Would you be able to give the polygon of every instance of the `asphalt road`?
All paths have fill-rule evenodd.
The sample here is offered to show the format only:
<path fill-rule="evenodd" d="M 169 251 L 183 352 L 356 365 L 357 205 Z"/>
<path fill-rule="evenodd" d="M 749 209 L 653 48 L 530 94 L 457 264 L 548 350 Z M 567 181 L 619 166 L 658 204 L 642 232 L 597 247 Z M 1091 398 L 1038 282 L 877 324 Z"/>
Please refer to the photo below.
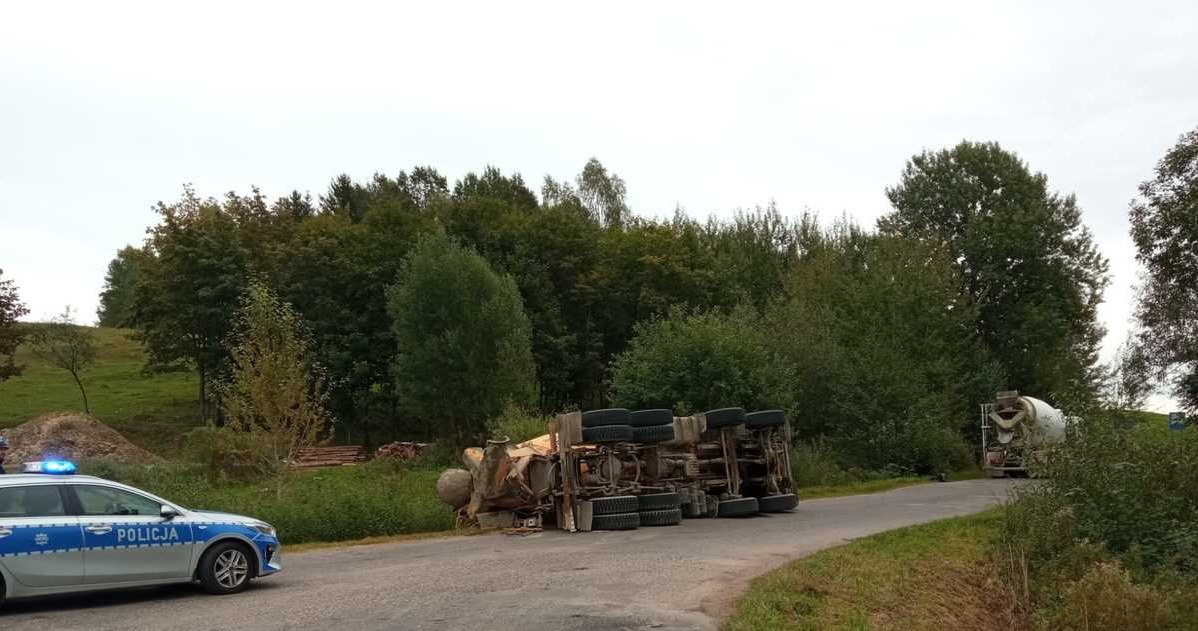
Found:
<path fill-rule="evenodd" d="M 749 579 L 789 560 L 866 535 L 941 518 L 977 512 L 1004 499 L 1016 483 L 1003 480 L 976 480 L 924 485 L 878 494 L 801 502 L 794 513 L 738 519 L 686 520 L 681 526 L 620 532 L 570 534 L 554 531 L 524 537 L 497 535 L 325 549 L 284 557 L 284 572 L 256 583 L 239 596 L 209 597 L 190 585 L 5 604 L 0 629 L 98 630 L 103 629 L 340 629 L 348 631 L 383 629 L 537 629 L 574 631 L 618 629 L 715 629 Z"/>

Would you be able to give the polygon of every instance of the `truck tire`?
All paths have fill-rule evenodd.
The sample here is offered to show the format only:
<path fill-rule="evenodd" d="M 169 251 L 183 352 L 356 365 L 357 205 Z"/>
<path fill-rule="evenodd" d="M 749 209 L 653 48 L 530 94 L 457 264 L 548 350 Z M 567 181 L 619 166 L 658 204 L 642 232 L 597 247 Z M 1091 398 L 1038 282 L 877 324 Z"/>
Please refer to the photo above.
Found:
<path fill-rule="evenodd" d="M 639 507 L 639 500 L 637 496 L 625 495 L 623 496 L 612 496 L 595 498 L 591 500 L 592 510 L 592 515 L 601 515 L 625 513 L 634 513 L 638 511 Z"/>
<path fill-rule="evenodd" d="M 753 515 L 759 512 L 758 502 L 757 498 L 748 497 L 742 498 L 723 500 L 718 503 L 718 517 L 733 517 Z"/>
<path fill-rule="evenodd" d="M 639 512 L 640 522 L 640 526 L 670 526 L 679 524 L 682 519 L 682 511 L 678 508 L 669 509 L 646 511 Z"/>
<path fill-rule="evenodd" d="M 644 427 L 673 424 L 673 411 L 669 409 L 649 409 L 635 411 L 630 414 L 630 424 L 634 427 Z"/>
<path fill-rule="evenodd" d="M 745 415 L 745 423 L 747 428 L 752 429 L 781 426 L 785 424 L 785 414 L 780 410 L 766 410 L 750 413 Z"/>
<path fill-rule="evenodd" d="M 795 508 L 798 504 L 798 498 L 796 494 L 784 494 L 757 498 L 760 511 L 764 513 L 773 513 L 789 511 Z"/>
<path fill-rule="evenodd" d="M 743 408 L 722 408 L 708 411 L 704 414 L 706 421 L 707 429 L 713 429 L 745 424 L 745 412 Z"/>
<path fill-rule="evenodd" d="M 641 512 L 659 510 L 674 509 L 681 506 L 681 498 L 678 493 L 672 492 L 656 493 L 637 496 L 638 500 L 638 506 L 637 510 Z"/>
<path fill-rule="evenodd" d="M 632 427 L 633 434 L 632 441 L 637 443 L 648 444 L 654 444 L 669 441 L 675 439 L 675 433 L 673 425 L 665 425 L 638 427 Z"/>
<path fill-rule="evenodd" d="M 606 425 L 595 427 L 584 427 L 582 433 L 582 443 L 598 443 L 633 442 L 633 428 L 627 425 Z"/>
<path fill-rule="evenodd" d="M 630 410 L 622 408 L 609 408 L 582 412 L 582 426 L 585 428 L 618 425 L 630 425 Z"/>
<path fill-rule="evenodd" d="M 622 513 L 598 515 L 594 515 L 592 519 L 592 530 L 625 530 L 637 528 L 640 524 L 640 514 L 636 512 Z"/>

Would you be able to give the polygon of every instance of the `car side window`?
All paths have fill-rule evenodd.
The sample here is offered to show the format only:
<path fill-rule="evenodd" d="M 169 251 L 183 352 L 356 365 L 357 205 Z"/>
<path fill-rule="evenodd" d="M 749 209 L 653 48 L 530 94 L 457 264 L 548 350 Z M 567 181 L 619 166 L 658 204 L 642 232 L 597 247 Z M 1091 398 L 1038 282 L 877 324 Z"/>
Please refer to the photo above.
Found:
<path fill-rule="evenodd" d="M 36 486 L 20 486 L 0 488 L 0 518 L 65 516 L 66 512 L 61 492 L 58 485 L 40 485 Z"/>
<path fill-rule="evenodd" d="M 74 487 L 82 509 L 81 515 L 92 516 L 140 515 L 156 517 L 160 515 L 162 505 L 155 501 L 135 493 L 108 487 L 84 485 L 78 485 Z"/>

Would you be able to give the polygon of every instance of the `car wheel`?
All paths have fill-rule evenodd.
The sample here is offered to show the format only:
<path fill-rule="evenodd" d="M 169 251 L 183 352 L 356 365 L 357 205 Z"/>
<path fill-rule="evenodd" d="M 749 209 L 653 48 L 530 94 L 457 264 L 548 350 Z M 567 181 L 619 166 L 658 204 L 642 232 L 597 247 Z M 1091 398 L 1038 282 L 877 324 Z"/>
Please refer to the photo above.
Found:
<path fill-rule="evenodd" d="M 640 524 L 640 514 L 635 512 L 627 513 L 596 515 L 592 516 L 592 530 L 625 530 L 637 528 Z"/>
<path fill-rule="evenodd" d="M 223 542 L 213 546 L 202 556 L 199 567 L 199 576 L 201 585 L 208 593 L 220 595 L 236 593 L 245 589 L 253 575 L 253 564 L 257 558 L 244 544 L 233 542 Z"/>
<path fill-rule="evenodd" d="M 798 496 L 792 493 L 756 498 L 761 512 L 769 513 L 784 512 L 794 509 L 798 504 Z"/>
<path fill-rule="evenodd" d="M 670 526 L 679 524 L 682 519 L 682 510 L 674 507 L 673 509 L 642 511 L 639 514 L 639 522 L 641 527 L 654 526 Z"/>
<path fill-rule="evenodd" d="M 627 425 L 608 425 L 596 427 L 585 427 L 582 432 L 582 442 L 598 444 L 603 443 L 630 442 L 633 440 L 633 429 Z"/>
<path fill-rule="evenodd" d="M 622 408 L 611 408 L 609 409 L 601 409 L 582 412 L 582 427 L 587 428 L 614 425 L 630 425 L 630 410 Z"/>

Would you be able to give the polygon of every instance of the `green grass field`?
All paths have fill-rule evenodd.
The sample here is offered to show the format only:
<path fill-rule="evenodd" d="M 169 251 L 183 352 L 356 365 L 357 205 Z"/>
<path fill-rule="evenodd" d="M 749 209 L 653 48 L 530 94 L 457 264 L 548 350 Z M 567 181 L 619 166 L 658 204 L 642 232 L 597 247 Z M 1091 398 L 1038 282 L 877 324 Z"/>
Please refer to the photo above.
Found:
<path fill-rule="evenodd" d="M 875 535 L 795 561 L 754 580 L 723 627 L 725 631 L 789 630 L 802 631 L 869 631 L 922 629 L 940 631 L 963 629 L 982 631 L 1011 628 L 1009 619 L 995 605 L 1002 602 L 988 571 L 988 559 L 1002 519 L 1001 509 L 994 509 L 977 515 L 934 522 Z"/>
<path fill-rule="evenodd" d="M 97 355 L 95 363 L 83 376 L 94 416 L 115 429 L 140 446 L 161 455 L 171 455 L 179 446 L 182 433 L 200 423 L 197 403 L 197 378 L 193 372 L 152 375 L 142 374 L 145 358 L 141 345 L 128 337 L 132 331 L 121 329 L 95 328 Z M 47 364 L 33 355 L 25 345 L 18 349 L 16 362 L 25 366 L 24 374 L 0 383 L 0 427 L 12 427 L 48 412 L 63 411 L 82 411 L 83 407 L 79 391 L 68 372 Z"/>

